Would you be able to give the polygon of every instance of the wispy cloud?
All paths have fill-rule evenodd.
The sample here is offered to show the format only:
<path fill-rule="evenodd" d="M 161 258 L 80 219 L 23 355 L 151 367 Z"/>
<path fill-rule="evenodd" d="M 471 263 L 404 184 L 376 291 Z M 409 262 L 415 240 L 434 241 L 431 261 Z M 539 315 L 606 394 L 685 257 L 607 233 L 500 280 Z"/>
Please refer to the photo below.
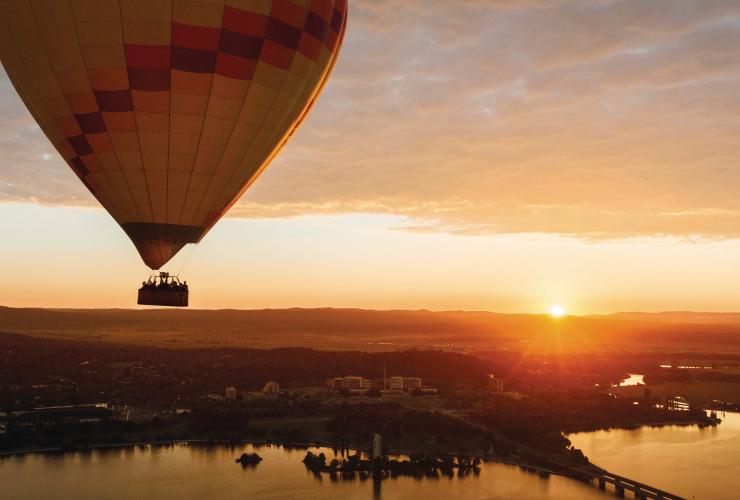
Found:
<path fill-rule="evenodd" d="M 301 131 L 230 215 L 282 217 L 313 213 L 379 212 L 404 215 L 418 221 L 412 229 L 467 234 L 522 232 L 558 233 L 593 239 L 654 235 L 700 236 L 713 238 L 740 237 L 740 53 L 740 4 L 733 0 L 645 0 L 498 1 L 357 0 L 352 3 L 346 44 L 327 91 Z M 95 203 L 52 151 L 3 76 L 0 83 L 0 200 L 91 205 Z"/>

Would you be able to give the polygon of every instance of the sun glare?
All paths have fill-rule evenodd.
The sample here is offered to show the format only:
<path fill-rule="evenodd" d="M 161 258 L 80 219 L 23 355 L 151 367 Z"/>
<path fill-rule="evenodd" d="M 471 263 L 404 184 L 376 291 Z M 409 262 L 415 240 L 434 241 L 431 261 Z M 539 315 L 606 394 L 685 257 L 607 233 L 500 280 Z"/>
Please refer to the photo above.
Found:
<path fill-rule="evenodd" d="M 565 316 L 566 312 L 565 308 L 562 305 L 558 304 L 552 304 L 549 309 L 549 313 L 552 317 L 559 318 Z"/>

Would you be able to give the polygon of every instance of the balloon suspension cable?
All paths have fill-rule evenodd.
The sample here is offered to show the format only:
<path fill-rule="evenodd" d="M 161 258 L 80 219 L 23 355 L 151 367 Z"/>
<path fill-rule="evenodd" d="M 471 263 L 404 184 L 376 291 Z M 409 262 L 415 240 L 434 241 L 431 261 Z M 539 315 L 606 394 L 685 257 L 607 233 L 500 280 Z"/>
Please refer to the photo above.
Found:
<path fill-rule="evenodd" d="M 196 244 L 188 244 L 185 253 L 185 258 L 183 262 L 175 275 L 179 277 L 185 267 L 195 252 Z"/>
<path fill-rule="evenodd" d="M 147 273 L 150 278 L 158 275 L 158 271 L 156 271 L 152 269 L 145 265 L 144 266 L 145 272 Z"/>

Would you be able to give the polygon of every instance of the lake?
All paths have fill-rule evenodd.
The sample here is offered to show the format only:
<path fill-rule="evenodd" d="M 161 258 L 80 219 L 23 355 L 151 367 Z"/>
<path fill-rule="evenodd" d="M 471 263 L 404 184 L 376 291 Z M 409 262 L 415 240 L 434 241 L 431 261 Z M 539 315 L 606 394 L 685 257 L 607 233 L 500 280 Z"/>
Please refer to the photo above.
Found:
<path fill-rule="evenodd" d="M 632 430 L 611 430 L 572 434 L 568 436 L 575 446 L 581 449 L 596 464 L 610 471 L 689 498 L 706 499 L 740 499 L 740 425 L 740 413 L 719 413 L 723 421 L 719 426 L 701 428 L 694 426 L 643 427 Z"/>
<path fill-rule="evenodd" d="M 200 499 L 204 498 L 313 499 L 417 498 L 432 499 L 600 499 L 615 498 L 612 492 L 603 493 L 594 487 L 558 476 L 544 478 L 514 466 L 484 462 L 480 475 L 439 479 L 400 477 L 375 483 L 371 480 L 332 481 L 326 474 L 319 480 L 301 462 L 307 450 L 276 446 L 240 446 L 236 447 L 177 444 L 163 446 L 143 446 L 48 454 L 37 453 L 0 458 L 0 498 L 25 499 L 69 498 L 82 499 Z M 722 424 L 714 429 L 688 426 L 602 431 L 573 434 L 568 437 L 597 464 L 611 471 L 690 498 L 707 499 L 737 499 L 740 485 L 740 414 L 726 413 Z M 255 468 L 243 468 L 233 460 L 245 451 L 256 451 L 265 459 Z M 323 452 L 330 458 L 336 455 L 330 448 L 310 448 L 315 453 Z"/>
<path fill-rule="evenodd" d="M 640 374 L 628 374 L 628 378 L 621 381 L 618 385 L 621 387 L 631 386 L 644 385 L 644 375 Z"/>
<path fill-rule="evenodd" d="M 0 459 L 0 497 L 11 499 L 39 499 L 60 498 L 89 499 L 202 499 L 207 498 L 232 499 L 364 499 L 368 498 L 399 499 L 420 498 L 429 499 L 601 499 L 610 498 L 594 487 L 561 477 L 541 478 L 538 474 L 528 473 L 514 466 L 492 463 L 483 463 L 480 475 L 438 479 L 402 477 L 384 480 L 377 484 L 370 480 L 331 481 L 326 474 L 319 481 L 301 462 L 307 451 L 274 446 L 266 447 L 241 446 L 236 448 L 179 444 L 166 446 L 147 446 L 85 451 L 60 454 L 30 454 Z M 233 460 L 244 451 L 256 451 L 265 459 L 255 468 L 243 468 Z M 312 448 L 315 453 L 323 451 L 329 457 L 334 456 L 333 450 Z"/>

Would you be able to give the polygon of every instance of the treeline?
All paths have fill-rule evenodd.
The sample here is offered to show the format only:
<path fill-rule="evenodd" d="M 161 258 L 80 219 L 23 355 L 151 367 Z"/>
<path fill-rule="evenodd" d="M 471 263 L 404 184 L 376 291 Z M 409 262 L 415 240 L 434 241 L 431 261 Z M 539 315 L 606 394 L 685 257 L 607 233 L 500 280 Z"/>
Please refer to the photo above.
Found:
<path fill-rule="evenodd" d="M 390 405 L 376 404 L 372 405 L 356 405 L 346 407 L 344 411 L 339 411 L 327 424 L 327 430 L 335 434 L 369 441 L 374 433 L 378 433 L 389 439 L 416 436 L 433 437 L 440 443 L 456 439 L 476 438 L 480 436 L 480 430 L 461 420 L 435 412 L 418 411 L 403 409 Z"/>
<path fill-rule="evenodd" d="M 503 433 L 515 440 L 529 445 L 535 448 L 540 447 L 557 449 L 569 444 L 567 440 L 561 433 L 588 431 L 613 428 L 628 428 L 636 426 L 657 423 L 684 422 L 711 423 L 704 411 L 699 409 L 687 411 L 673 411 L 655 406 L 655 401 L 647 398 L 636 402 L 629 398 L 618 398 L 593 390 L 576 390 L 570 391 L 533 393 L 529 397 L 518 400 L 502 397 L 492 397 L 482 402 L 481 408 L 474 416 L 476 420 L 495 430 Z"/>
<path fill-rule="evenodd" d="M 486 361 L 455 353 L 413 350 L 387 353 L 345 352 L 330 352 L 299 348 L 259 350 L 255 349 L 166 349 L 40 338 L 0 333 L 0 411 L 9 411 L 43 405 L 80 403 L 99 401 L 159 405 L 180 403 L 198 398 L 209 392 L 223 392 L 225 386 L 232 385 L 241 390 L 258 390 L 269 380 L 276 380 L 285 388 L 323 384 L 326 378 L 350 374 L 374 378 L 382 378 L 384 366 L 388 375 L 421 376 L 426 384 L 447 388 L 459 385 L 478 386 L 484 384 L 490 368 Z"/>
<path fill-rule="evenodd" d="M 67 449 L 86 447 L 98 444 L 134 442 L 149 440 L 155 440 L 156 436 L 163 439 L 166 437 L 153 435 L 149 438 L 142 435 L 150 425 L 127 421 L 113 420 L 106 420 L 98 422 L 53 422 L 36 425 L 16 425 L 13 421 L 8 422 L 5 433 L 0 434 L 0 450 L 5 450 L 29 448 L 56 448 Z"/>

